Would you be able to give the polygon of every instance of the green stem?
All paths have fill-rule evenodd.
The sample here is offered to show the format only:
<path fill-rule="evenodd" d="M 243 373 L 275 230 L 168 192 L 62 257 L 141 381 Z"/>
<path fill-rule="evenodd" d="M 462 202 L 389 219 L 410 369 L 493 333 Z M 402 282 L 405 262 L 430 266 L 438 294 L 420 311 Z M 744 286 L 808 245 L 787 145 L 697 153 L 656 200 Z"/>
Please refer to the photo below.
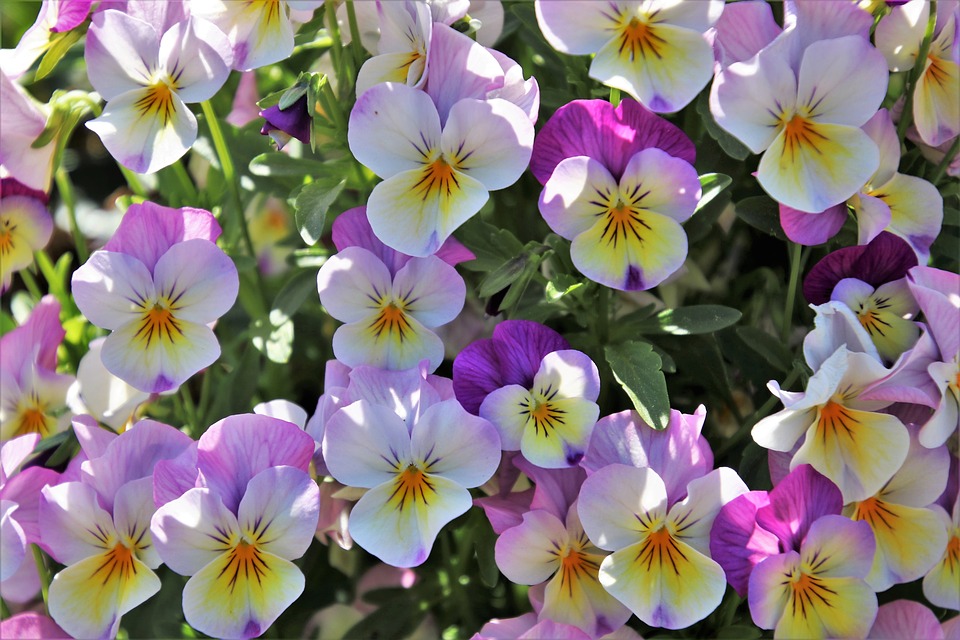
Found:
<path fill-rule="evenodd" d="M 145 198 L 149 196 L 149 192 L 136 173 L 127 168 L 122 165 L 118 165 L 129 187 L 137 196 Z"/>
<path fill-rule="evenodd" d="M 171 165 L 172 170 L 179 182 L 185 196 L 191 204 L 198 204 L 199 196 L 195 185 L 186 170 L 181 160 L 179 160 Z"/>
<path fill-rule="evenodd" d="M 753 427 L 762 419 L 767 416 L 774 407 L 781 400 L 775 396 L 771 396 L 760 408 L 753 412 L 748 420 L 742 424 L 736 433 L 720 447 L 715 451 L 715 459 L 720 460 L 733 449 L 739 446 L 742 441 L 751 433 Z M 792 385 L 801 373 L 801 366 L 794 366 L 780 387 L 786 389 Z"/>
<path fill-rule="evenodd" d="M 78 226 L 76 215 L 76 201 L 72 183 L 66 170 L 62 166 L 57 168 L 55 175 L 55 179 L 61 199 L 62 199 L 68 215 L 70 228 L 74 241 L 80 264 L 84 264 L 89 256 L 89 251 L 85 239 Z"/>
<path fill-rule="evenodd" d="M 597 332 L 598 338 L 601 348 L 606 345 L 609 339 L 609 289 L 602 285 L 598 285 L 597 306 Z"/>
<path fill-rule="evenodd" d="M 35 278 L 31 272 L 27 269 L 24 269 L 19 272 L 22 280 L 27 289 L 35 301 L 39 301 L 43 295 Z"/>
<path fill-rule="evenodd" d="M 800 245 L 791 242 L 788 247 L 788 251 L 790 255 L 790 276 L 784 310 L 784 315 L 782 320 L 781 339 L 784 344 L 787 344 L 792 328 L 792 318 L 801 267 L 801 259 L 802 251 Z"/>
<path fill-rule="evenodd" d="M 195 434 L 199 426 L 197 416 L 197 409 L 187 385 L 181 385 L 180 394 L 183 404 L 184 412 L 189 425 L 189 430 L 191 434 Z"/>
<path fill-rule="evenodd" d="M 953 143 L 941 161 L 937 166 L 930 178 L 930 182 L 935 185 L 942 179 L 948 168 L 960 149 L 960 136 L 955 138 Z"/>
<path fill-rule="evenodd" d="M 936 22 L 936 0 L 930 0 L 929 15 L 924 36 L 920 46 L 914 66 L 910 73 L 909 79 L 905 90 L 906 96 L 901 117 L 897 127 L 898 139 L 903 142 L 906 131 L 913 119 L 913 105 L 916 86 L 920 78 L 926 70 L 926 61 L 933 38 Z"/>
<path fill-rule="evenodd" d="M 41 593 L 44 604 L 45 610 L 47 609 L 49 587 L 52 579 L 49 569 L 47 568 L 43 552 L 36 544 L 31 544 L 31 546 L 41 585 Z"/>
<path fill-rule="evenodd" d="M 0 597 L 0 620 L 8 619 L 11 615 L 11 612 L 4 600 Z"/>
<path fill-rule="evenodd" d="M 610 88 L 610 96 L 609 100 L 611 104 L 615 107 L 619 106 L 621 99 L 621 93 L 619 89 L 615 88 Z"/>
<path fill-rule="evenodd" d="M 355 63 L 355 67 L 359 68 L 365 57 L 365 52 L 361 40 L 354 4 L 354 0 L 346 0 L 346 10 L 348 16 L 349 28 L 351 36 L 351 46 Z"/>
<path fill-rule="evenodd" d="M 324 2 L 328 32 L 332 40 L 330 51 L 332 62 L 337 75 L 338 91 L 342 94 L 343 85 L 345 84 L 346 73 L 343 62 L 343 47 L 335 10 L 335 2 L 327 0 Z"/>

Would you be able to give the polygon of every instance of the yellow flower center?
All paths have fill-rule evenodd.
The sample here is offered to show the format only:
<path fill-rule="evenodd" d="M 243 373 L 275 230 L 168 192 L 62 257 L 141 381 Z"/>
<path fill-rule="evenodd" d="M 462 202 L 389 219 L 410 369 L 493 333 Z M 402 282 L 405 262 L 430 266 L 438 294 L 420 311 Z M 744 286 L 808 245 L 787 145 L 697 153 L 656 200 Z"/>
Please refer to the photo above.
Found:
<path fill-rule="evenodd" d="M 150 305 L 144 302 L 143 312 L 134 338 L 144 342 L 144 347 L 150 347 L 154 340 L 159 341 L 165 341 L 170 345 L 184 335 L 180 322 L 174 315 L 174 306 L 166 301 L 157 301 Z"/>
<path fill-rule="evenodd" d="M 154 118 L 159 118 L 165 127 L 172 120 L 175 111 L 174 98 L 174 90 L 166 81 L 158 80 L 147 87 L 140 99 L 136 101 L 134 105 L 141 117 Z"/>
<path fill-rule="evenodd" d="M 621 57 L 632 62 L 639 58 L 653 57 L 662 58 L 662 50 L 665 40 L 657 34 L 655 26 L 637 17 L 632 17 L 629 21 L 622 24 L 618 37 L 618 53 Z"/>
<path fill-rule="evenodd" d="M 418 466 L 413 464 L 409 464 L 394 479 L 394 488 L 387 501 L 394 509 L 402 511 L 404 509 L 419 503 L 424 506 L 428 505 L 437 493 L 428 474 Z"/>

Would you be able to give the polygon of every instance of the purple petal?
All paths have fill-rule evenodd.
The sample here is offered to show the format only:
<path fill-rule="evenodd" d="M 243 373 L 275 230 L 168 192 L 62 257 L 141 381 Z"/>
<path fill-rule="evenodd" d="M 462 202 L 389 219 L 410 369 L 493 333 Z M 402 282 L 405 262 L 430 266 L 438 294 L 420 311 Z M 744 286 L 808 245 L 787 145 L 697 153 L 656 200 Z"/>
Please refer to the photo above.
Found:
<path fill-rule="evenodd" d="M 130 205 L 112 239 L 102 248 L 106 251 L 113 251 L 130 255 L 141 261 L 151 273 L 160 257 L 176 243 L 197 238 L 215 242 L 221 233 L 221 228 L 210 212 L 201 209 L 189 208 L 174 209 L 149 202 Z"/>
<path fill-rule="evenodd" d="M 227 417 L 211 426 L 199 439 L 197 462 L 204 484 L 218 492 L 229 509 L 235 513 L 249 481 L 258 473 L 270 467 L 284 465 L 292 466 L 307 472 L 315 445 L 312 437 L 295 425 L 282 420 L 251 414 L 242 414 Z"/>
<path fill-rule="evenodd" d="M 917 265 L 917 257 L 907 242 L 888 232 L 883 232 L 866 245 L 842 248 L 827 255 L 811 269 L 803 283 L 803 294 L 809 303 L 819 305 L 829 301 L 834 288 L 839 281 L 845 278 L 854 278 L 864 281 L 876 288 L 887 282 L 905 277 L 909 269 Z"/>
<path fill-rule="evenodd" d="M 198 475 L 197 460 L 198 449 L 197 443 L 193 443 L 176 458 L 159 461 L 154 468 L 153 481 L 153 499 L 156 507 L 158 508 L 180 497 L 190 489 L 196 487 Z"/>
<path fill-rule="evenodd" d="M 841 493 L 836 485 L 813 469 L 810 465 L 803 464 L 797 467 L 779 484 L 769 493 L 769 505 L 757 509 L 757 524 L 778 537 L 784 550 L 798 550 L 812 523 L 822 516 L 832 514 L 840 514 L 843 504 Z"/>
<path fill-rule="evenodd" d="M 0 369 L 7 371 L 19 371 L 24 362 L 35 358 L 38 366 L 52 371 L 56 369 L 57 363 L 56 352 L 66 334 L 59 320 L 61 305 L 52 295 L 45 295 L 36 305 L 25 323 L 0 337 Z"/>
<path fill-rule="evenodd" d="M 779 209 L 781 226 L 789 239 L 794 242 L 806 246 L 812 246 L 825 243 L 839 232 L 847 218 L 846 208 L 845 204 L 837 205 L 819 213 L 808 213 L 780 204 Z"/>
<path fill-rule="evenodd" d="M 715 26 L 716 36 L 714 44 L 716 58 L 722 69 L 734 63 L 750 59 L 781 33 L 781 29 L 774 19 L 771 7 L 766 1 L 747 1 L 727 5 Z"/>
<path fill-rule="evenodd" d="M 582 485 L 587 476 L 586 471 L 581 467 L 575 467 L 559 469 L 543 469 L 533 464 L 521 457 L 517 457 L 514 464 L 527 475 L 536 485 L 530 508 L 546 510 L 554 515 L 560 520 L 564 520 L 570 507 L 577 499 Z"/>
<path fill-rule="evenodd" d="M 952 360 L 960 350 L 960 315 L 957 310 L 960 305 L 960 276 L 954 273 L 923 266 L 910 269 L 907 282 L 924 315 L 926 321 L 937 343 L 944 361 Z"/>
<path fill-rule="evenodd" d="M 332 239 L 338 251 L 342 251 L 348 247 L 356 246 L 368 250 L 380 259 L 388 268 L 392 276 L 410 260 L 411 256 L 399 252 L 387 246 L 374 234 L 366 214 L 366 206 L 354 208 L 343 212 L 334 221 L 332 227 Z"/>
<path fill-rule="evenodd" d="M 488 93 L 503 86 L 503 71 L 496 59 L 481 45 L 469 37 L 445 25 L 434 24 L 427 64 L 429 71 L 425 91 L 432 98 L 440 117 L 441 124 L 445 123 L 452 106 L 461 100 L 469 98 L 486 99 Z"/>
<path fill-rule="evenodd" d="M 78 415 L 73 418 L 72 424 L 74 431 L 83 451 L 89 459 L 99 457 L 105 453 L 109 444 L 119 436 L 108 429 L 103 429 L 91 415 Z"/>
<path fill-rule="evenodd" d="M 737 497 L 722 507 L 714 521 L 710 535 L 710 554 L 723 568 L 728 581 L 742 598 L 747 596 L 750 575 L 754 567 L 768 557 L 779 553 L 779 539 L 774 535 L 756 524 L 756 514 L 758 509 L 769 504 L 768 493 L 761 491 L 753 491 Z"/>
<path fill-rule="evenodd" d="M 12 640 L 22 639 L 29 640 L 40 638 L 47 640 L 57 640 L 71 638 L 51 618 L 32 611 L 28 611 L 15 615 L 0 622 L 0 637 Z"/>
<path fill-rule="evenodd" d="M 922 638 L 930 640 L 938 640 L 944 637 L 944 632 L 935 614 L 928 608 L 921 603 L 909 600 L 897 600 L 880 606 L 868 637 L 873 638 Z"/>
<path fill-rule="evenodd" d="M 543 357 L 549 353 L 569 348 L 569 343 L 558 333 L 540 323 L 524 320 L 508 320 L 497 325 L 491 338 L 476 341 L 463 350 L 453 362 L 453 384 L 457 398 L 468 412 L 477 414 L 484 398 L 492 391 L 509 384 L 517 384 L 530 390 Z"/>
<path fill-rule="evenodd" d="M 53 470 L 40 467 L 30 467 L 11 477 L 0 489 L 0 498 L 14 502 L 19 505 L 15 513 L 15 518 L 26 537 L 28 543 L 40 543 L 39 514 L 39 503 L 42 489 L 47 486 L 53 486 L 60 482 L 60 474 Z"/>
<path fill-rule="evenodd" d="M 523 522 L 523 514 L 531 510 L 531 503 L 534 493 L 534 489 L 528 489 L 521 492 L 515 492 L 502 496 L 498 495 L 474 499 L 474 504 L 482 508 L 494 531 L 498 535 L 510 528 L 517 526 Z"/>
<path fill-rule="evenodd" d="M 309 144 L 312 125 L 312 120 L 307 109 L 307 99 L 305 95 L 285 109 L 281 109 L 279 104 L 259 112 L 260 117 L 264 117 L 265 121 L 260 131 L 261 135 L 272 135 L 275 130 L 296 138 L 305 144 Z M 278 148 L 284 145 L 278 141 Z"/>
<path fill-rule="evenodd" d="M 576 100 L 561 107 L 546 123 L 535 140 L 530 169 L 541 184 L 545 184 L 559 163 L 568 157 L 585 156 L 600 161 L 618 181 L 629 160 L 638 152 L 647 148 L 658 148 L 691 164 L 695 162 L 695 147 L 689 138 L 676 126 L 654 114 L 632 99 L 624 99 L 616 109 L 606 100 Z"/>

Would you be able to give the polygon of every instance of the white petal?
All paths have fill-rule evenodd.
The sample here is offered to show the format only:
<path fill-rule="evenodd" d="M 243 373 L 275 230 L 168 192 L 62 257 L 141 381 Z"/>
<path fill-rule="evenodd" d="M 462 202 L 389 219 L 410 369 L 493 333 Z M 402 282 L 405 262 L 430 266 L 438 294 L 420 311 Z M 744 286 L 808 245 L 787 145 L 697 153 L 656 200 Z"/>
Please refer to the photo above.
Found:
<path fill-rule="evenodd" d="M 155 26 L 116 10 L 94 12 L 87 35 L 85 49 L 85 58 L 90 82 L 105 101 L 110 101 L 127 92 L 147 85 L 157 68 L 160 37 Z"/>
<path fill-rule="evenodd" d="M 213 243 L 202 239 L 193 239 L 175 244 L 159 259 L 154 269 L 154 279 L 158 295 L 170 301 L 176 317 L 187 321 L 204 324 L 214 321 L 229 311 L 236 299 L 239 287 L 238 273 L 233 261 Z"/>
<path fill-rule="evenodd" d="M 108 329 L 115 329 L 139 317 L 140 302 L 155 298 L 155 290 L 152 277 L 143 263 L 129 255 L 115 252 L 97 251 L 92 254 L 87 262 L 75 271 L 72 280 L 72 292 L 77 305 L 86 318 L 95 325 Z"/>
<path fill-rule="evenodd" d="M 453 105 L 441 136 L 441 149 L 450 162 L 460 170 L 479 181 L 490 191 L 502 189 L 514 184 L 527 167 L 531 156 L 534 134 L 533 126 L 527 116 L 519 107 L 503 99 L 480 100 L 464 99 Z"/>

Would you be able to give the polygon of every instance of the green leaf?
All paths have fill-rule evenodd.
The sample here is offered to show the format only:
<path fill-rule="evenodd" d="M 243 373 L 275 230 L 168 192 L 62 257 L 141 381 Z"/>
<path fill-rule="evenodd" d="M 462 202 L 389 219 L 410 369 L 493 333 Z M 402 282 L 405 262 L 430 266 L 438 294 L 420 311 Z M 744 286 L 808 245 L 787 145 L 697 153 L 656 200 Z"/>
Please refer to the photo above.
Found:
<path fill-rule="evenodd" d="M 633 326 L 641 332 L 649 334 L 691 335 L 710 333 L 723 329 L 736 323 L 742 316 L 741 312 L 733 308 L 717 305 L 697 305 L 672 309 L 667 309 L 646 320 L 637 323 Z"/>
<path fill-rule="evenodd" d="M 725 628 L 717 630 L 717 638 L 723 640 L 755 640 L 761 638 L 763 633 L 759 628 L 749 625 L 733 625 Z"/>
<path fill-rule="evenodd" d="M 761 356 L 768 363 L 779 371 L 788 372 L 792 367 L 793 356 L 781 340 L 756 327 L 745 326 L 736 328 L 736 334 L 749 348 Z"/>
<path fill-rule="evenodd" d="M 736 216 L 751 226 L 767 234 L 784 241 L 789 241 L 780 225 L 779 208 L 776 202 L 767 196 L 754 196 L 742 200 L 735 205 Z"/>
<path fill-rule="evenodd" d="M 292 157 L 286 153 L 276 152 L 266 152 L 256 156 L 249 162 L 249 169 L 252 175 L 265 177 L 278 176 L 292 176 L 323 175 L 329 172 L 329 167 L 324 163 L 316 160 Z"/>
<path fill-rule="evenodd" d="M 458 237 L 463 244 L 475 254 L 476 259 L 462 264 L 465 270 L 487 272 L 497 269 L 507 260 L 515 258 L 524 251 L 524 245 L 511 232 L 482 221 L 478 217 L 474 217 L 461 227 Z"/>
<path fill-rule="evenodd" d="M 79 41 L 85 33 L 85 29 L 79 28 L 64 32 L 51 35 L 50 44 L 40 63 L 33 81 L 37 81 L 42 79 L 51 73 L 58 63 L 66 54 L 72 45 Z"/>
<path fill-rule="evenodd" d="M 316 271 L 310 270 L 301 270 L 288 280 L 276 297 L 271 308 L 281 312 L 288 317 L 292 317 L 307 299 L 316 294 L 317 284 Z"/>
<path fill-rule="evenodd" d="M 700 115 L 707 132 L 720 146 L 727 155 L 737 160 L 744 160 L 752 153 L 750 149 L 721 127 L 714 118 L 710 110 L 708 92 L 702 92 L 696 104 L 696 111 Z"/>
<path fill-rule="evenodd" d="M 701 197 L 697 205 L 695 212 L 700 210 L 714 199 L 725 189 L 731 184 L 732 180 L 730 176 L 719 173 L 710 173 L 699 176 L 702 193 Z"/>
<path fill-rule="evenodd" d="M 558 274 L 551 280 L 547 284 L 545 288 L 545 294 L 548 300 L 552 301 L 556 301 L 569 294 L 583 287 L 584 282 L 568 274 Z"/>
<path fill-rule="evenodd" d="M 487 298 L 513 284 L 521 275 L 524 271 L 530 259 L 529 254 L 523 253 L 508 260 L 486 276 L 480 284 L 478 288 L 478 295 L 482 298 Z"/>
<path fill-rule="evenodd" d="M 639 342 L 626 342 L 621 344 L 608 346 L 604 349 L 606 359 L 610 366 L 616 380 L 628 395 L 635 409 L 643 420 L 657 430 L 665 429 L 669 423 L 670 407 L 665 378 L 661 368 L 661 358 L 654 351 L 650 344 Z"/>
<path fill-rule="evenodd" d="M 307 94 L 308 88 L 307 82 L 298 81 L 298 83 L 284 92 L 281 96 L 277 105 L 280 110 L 287 110 L 292 106 L 302 97 Z"/>
<path fill-rule="evenodd" d="M 319 181 L 310 183 L 304 187 L 297 196 L 295 202 L 295 217 L 297 226 L 301 236 L 306 244 L 313 245 L 318 242 L 325 228 L 327 213 L 345 187 L 347 181 L 343 179 L 331 187 L 328 183 Z"/>
<path fill-rule="evenodd" d="M 294 337 L 294 325 L 291 318 L 278 309 L 274 309 L 270 313 L 266 323 L 262 318 L 255 321 L 254 326 L 254 335 L 252 341 L 255 347 L 267 356 L 270 361 L 282 364 L 287 363 L 292 353 L 292 348 Z"/>
<path fill-rule="evenodd" d="M 397 640 L 408 637 L 415 630 L 427 613 L 419 607 L 413 606 L 407 600 L 383 605 L 345 632 L 342 637 L 347 638 L 376 638 L 382 640 Z"/>

